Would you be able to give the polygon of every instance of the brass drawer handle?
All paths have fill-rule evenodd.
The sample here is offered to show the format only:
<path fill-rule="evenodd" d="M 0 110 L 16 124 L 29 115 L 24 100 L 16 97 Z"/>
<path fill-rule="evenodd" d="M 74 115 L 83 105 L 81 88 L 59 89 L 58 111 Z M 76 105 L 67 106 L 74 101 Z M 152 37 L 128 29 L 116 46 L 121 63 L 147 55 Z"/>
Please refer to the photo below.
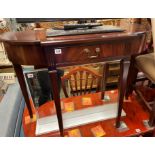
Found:
<path fill-rule="evenodd" d="M 100 49 L 101 48 L 97 48 L 95 49 L 96 55 L 91 55 L 91 50 L 87 48 L 85 48 L 84 51 L 88 56 L 88 58 L 92 59 L 97 58 L 99 57 Z"/>

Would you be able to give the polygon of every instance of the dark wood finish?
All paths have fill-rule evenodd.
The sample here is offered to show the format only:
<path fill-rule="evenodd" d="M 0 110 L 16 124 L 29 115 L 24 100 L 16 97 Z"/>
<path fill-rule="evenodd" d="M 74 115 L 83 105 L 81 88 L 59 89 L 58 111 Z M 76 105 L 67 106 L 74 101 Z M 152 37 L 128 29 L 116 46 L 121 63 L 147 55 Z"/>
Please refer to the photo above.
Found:
<path fill-rule="evenodd" d="M 141 53 L 139 53 L 131 55 L 130 64 L 129 71 L 128 75 L 129 75 L 127 78 L 127 88 L 125 96 L 127 99 L 129 95 L 132 94 L 132 93 L 134 89 L 135 84 L 137 81 L 146 80 L 146 78 L 142 78 L 138 79 L 138 76 L 137 78 L 139 70 L 137 68 L 135 64 L 136 64 L 135 59 L 136 57 L 140 55 L 147 54 L 151 51 L 147 50 L 142 50 Z"/>
<path fill-rule="evenodd" d="M 107 81 L 109 74 L 108 75 L 109 71 L 109 64 L 107 63 L 105 63 L 103 68 L 103 72 L 102 85 L 101 90 L 102 88 L 101 93 L 102 91 L 101 99 L 105 99 L 104 98 L 106 87 Z"/>
<path fill-rule="evenodd" d="M 0 69 L 5 69 L 14 67 L 11 65 L 3 65 L 5 66 L 0 66 Z"/>
<path fill-rule="evenodd" d="M 147 101 L 145 96 L 144 98 L 144 95 L 141 91 L 142 88 L 143 90 L 147 89 L 142 86 L 141 85 L 141 89 L 139 88 L 137 87 L 139 86 L 135 86 L 134 89 L 135 91 L 138 95 L 142 101 L 142 102 L 144 105 L 148 110 L 150 114 L 149 118 L 149 122 L 148 122 L 150 126 L 154 126 L 155 116 L 155 107 L 154 94 L 155 94 L 153 91 L 153 94 L 148 90 L 146 90 L 148 94 L 149 93 L 153 95 L 153 99 L 152 101 Z"/>
<path fill-rule="evenodd" d="M 94 62 L 101 62 L 105 60 L 114 60 L 117 56 L 118 60 L 120 55 L 123 59 L 123 57 L 130 56 L 131 54 L 139 52 L 139 48 L 143 37 L 146 33 L 146 29 L 141 26 L 132 24 L 127 27 L 125 32 L 117 33 L 111 33 L 89 34 L 85 35 L 67 36 L 53 37 L 49 38 L 45 41 L 41 41 L 37 40 L 34 31 L 24 32 L 9 32 L 5 33 L 0 36 L 0 40 L 4 42 L 4 45 L 8 54 L 9 59 L 16 64 L 18 61 L 18 64 L 27 65 L 46 66 L 47 62 L 44 50 L 48 47 L 52 57 L 51 60 L 56 63 L 57 66 L 72 65 L 87 63 Z M 100 48 L 100 52 L 98 57 L 90 59 L 84 49 L 87 48 L 91 51 L 91 56 L 96 56 L 95 49 L 99 47 Z M 59 48 L 62 49 L 62 53 L 57 55 L 53 53 L 55 48 Z M 42 46 L 44 47 L 42 50 Z M 80 55 L 80 60 L 79 58 Z"/>
<path fill-rule="evenodd" d="M 132 54 L 141 52 L 142 46 L 144 43 L 145 37 L 148 30 L 144 27 L 140 25 L 133 24 L 129 25 L 123 28 L 127 30 L 125 32 L 109 33 L 88 34 L 84 35 L 67 36 L 51 37 L 48 38 L 44 41 L 37 40 L 36 34 L 34 31 L 22 32 L 9 32 L 5 33 L 0 36 L 0 41 L 3 41 L 9 60 L 14 64 L 16 70 L 18 70 L 17 65 L 35 65 L 37 67 L 43 66 L 48 67 L 50 71 L 56 69 L 56 67 L 75 65 L 91 63 L 116 60 L 124 59 L 129 59 Z M 56 92 L 53 92 L 57 101 L 59 106 L 59 98 L 58 100 L 59 93 L 54 89 L 52 89 Z M 60 49 L 61 51 L 58 55 L 54 49 Z M 28 98 L 25 94 L 27 105 L 29 106 Z M 26 88 L 22 87 L 22 91 L 26 93 Z M 60 114 L 61 112 L 58 106 L 57 112 Z M 59 120 L 59 124 L 62 119 L 60 115 Z M 23 74 L 19 75 L 23 77 Z M 24 84 L 25 85 L 24 81 L 22 81 Z"/>
<path fill-rule="evenodd" d="M 119 89 L 118 93 L 119 91 L 118 98 L 118 102 L 119 106 L 118 107 L 118 111 L 117 115 L 118 117 L 116 119 L 116 128 L 119 128 L 120 126 L 121 113 L 122 111 L 124 98 L 126 89 L 127 81 L 128 74 L 130 63 L 128 62 L 124 62 L 124 60 L 121 60 L 120 65 L 120 72 L 119 85 Z"/>
<path fill-rule="evenodd" d="M 14 45 L 13 45 L 10 43 L 4 42 L 4 44 L 6 51 L 7 51 L 9 60 L 15 64 L 28 65 L 42 66 L 46 66 L 47 64 L 45 54 L 42 49 L 40 45 L 41 44 L 37 44 L 35 45 L 30 42 L 30 44 L 26 44 L 26 46 L 23 42 L 23 45 L 18 45 L 18 43 Z"/>
<path fill-rule="evenodd" d="M 133 91 L 135 91 L 139 97 L 140 97 L 143 102 L 142 102 L 148 110 L 150 112 L 149 123 L 150 126 L 153 126 L 155 122 L 155 103 L 154 99 L 151 101 L 147 101 L 145 95 L 144 97 L 144 93 L 142 93 L 142 90 L 146 91 L 145 90 L 145 89 L 142 85 L 141 87 L 137 86 L 136 87 L 136 82 L 139 81 L 146 80 L 146 78 L 143 78 L 139 80 L 139 78 L 137 81 L 137 76 L 139 71 L 142 71 L 140 70 L 139 70 L 136 64 L 136 60 L 135 59 L 138 55 L 142 55 L 147 54 L 147 51 L 144 51 L 140 54 L 136 54 L 131 56 L 131 61 L 130 65 L 129 72 L 127 80 L 127 86 L 126 95 L 125 95 L 127 99 L 130 95 L 131 95 Z M 148 90 L 147 89 L 147 93 L 153 93 Z M 148 83 L 148 88 L 150 84 L 151 83 Z M 153 95 L 154 97 L 154 92 Z M 148 78 L 147 80 L 149 80 Z"/>
<path fill-rule="evenodd" d="M 130 130 L 122 131 L 121 132 L 114 126 L 115 122 L 115 119 L 112 119 L 98 122 L 94 123 L 90 123 L 85 125 L 74 127 L 75 128 L 65 129 L 64 132 L 65 136 L 68 135 L 68 131 L 69 131 L 76 128 L 80 129 L 81 133 L 83 137 L 93 137 L 93 135 L 90 129 L 100 124 L 106 133 L 105 137 L 114 137 L 135 136 L 144 136 L 148 133 L 153 133 L 154 129 L 155 128 L 147 128 L 143 125 L 142 121 L 144 120 L 148 120 L 149 119 L 149 115 L 148 111 L 141 106 L 141 102 L 140 102 L 139 98 L 134 95 L 130 95 L 129 100 L 124 101 L 123 106 L 123 108 L 126 113 L 126 117 L 122 117 L 122 121 L 124 121 L 127 125 L 129 129 Z M 105 93 L 110 96 L 111 99 L 110 102 L 105 102 L 101 101 L 101 93 L 87 94 L 87 96 L 91 97 L 93 103 L 92 107 L 95 106 L 104 104 L 108 104 L 112 103 L 117 102 L 118 91 L 114 91 L 112 94 L 110 91 Z M 35 137 L 36 123 L 37 122 L 33 122 L 27 123 L 25 122 L 27 115 L 28 117 L 28 112 L 27 108 L 24 110 L 23 125 L 25 136 L 31 137 Z M 40 117 L 44 117 L 46 116 L 53 115 L 56 113 L 51 113 L 51 108 L 54 108 L 54 103 L 52 102 L 47 102 L 47 103 L 40 107 L 39 109 Z M 75 110 L 83 109 L 88 107 L 83 106 L 81 100 L 82 102 L 81 98 L 86 95 L 82 95 L 84 96 L 79 96 L 61 99 L 65 102 L 69 102 L 73 101 L 75 104 Z M 45 134 L 39 136 L 43 137 L 47 136 L 54 137 L 59 137 L 61 133 L 57 132 L 52 132 Z M 140 129 L 139 133 L 136 132 L 135 129 Z"/>
<path fill-rule="evenodd" d="M 137 36 L 143 34 L 147 31 L 151 31 L 149 30 L 147 30 L 143 25 L 135 24 L 131 24 L 125 25 L 125 24 L 120 26 L 127 31 L 123 32 L 111 33 L 105 33 L 89 34 L 81 35 L 67 36 L 49 37 L 48 37 L 46 41 L 42 42 L 46 45 L 50 45 L 54 46 L 66 44 L 67 41 L 70 44 L 79 43 L 83 42 L 84 44 L 88 42 L 105 41 L 108 39 L 109 40 L 115 40 L 115 38 L 122 39 L 129 37 L 132 37 Z M 19 44 L 23 45 L 24 42 L 25 46 L 27 44 L 39 44 L 40 42 L 37 38 L 35 32 L 36 31 L 26 31 L 22 32 L 8 32 L 1 34 L 1 41 L 4 41 L 11 42 L 12 45 L 17 45 L 15 44 L 21 45 Z"/>
<path fill-rule="evenodd" d="M 59 127 L 60 131 L 60 135 L 63 136 L 64 136 L 63 129 L 63 123 L 61 109 L 60 101 L 59 90 L 58 86 L 57 82 L 58 84 L 57 77 L 57 71 L 55 70 L 51 70 L 53 71 L 49 71 L 50 78 L 52 79 L 51 82 L 52 89 L 54 101 L 55 102 L 56 112 L 58 120 Z"/>
<path fill-rule="evenodd" d="M 153 89 L 149 88 L 149 84 L 148 87 L 148 89 L 146 86 L 140 85 L 142 86 L 135 86 L 134 89 L 135 91 L 143 102 L 141 102 L 145 104 L 144 105 L 148 110 L 150 114 L 149 121 L 149 125 L 152 126 L 154 125 L 155 117 L 155 102 L 154 100 L 155 90 L 152 88 Z M 147 95 L 148 94 L 150 95 Z"/>
<path fill-rule="evenodd" d="M 96 93 L 97 92 L 98 92 L 100 88 L 101 90 L 101 80 L 102 76 L 99 74 L 90 69 L 85 67 L 84 67 L 81 66 L 77 67 L 72 70 L 67 74 L 62 77 L 61 76 L 62 86 L 63 90 L 66 97 L 68 97 L 69 96 L 67 92 L 66 86 L 66 82 L 68 82 L 69 80 L 71 91 L 71 93 L 74 95 L 72 96 L 78 95 L 76 96 L 81 95 L 83 94 L 81 93 L 86 94 L 91 93 L 91 89 L 92 91 L 94 81 L 98 82 L 97 83 Z M 86 83 L 85 84 L 85 86 L 86 87 L 82 88 L 82 82 Z M 77 84 L 78 86 L 78 81 L 80 83 L 80 87 L 78 90 Z M 73 83 L 75 83 L 75 88 L 73 91 Z M 88 77 L 89 79 L 90 85 L 88 85 Z M 86 76 L 86 80 L 82 77 L 84 77 L 85 74 Z M 78 74 L 79 76 L 79 80 L 77 80 L 78 78 Z"/>
<path fill-rule="evenodd" d="M 137 55 L 132 55 L 131 57 L 129 71 L 128 75 L 129 75 L 127 78 L 127 84 L 126 95 L 125 93 L 126 100 L 128 98 L 131 93 L 132 95 L 132 93 L 134 89 L 134 85 L 135 85 L 138 73 L 138 70 L 135 66 L 135 56 Z"/>
<path fill-rule="evenodd" d="M 152 109 L 150 115 L 149 122 L 148 122 L 150 126 L 153 126 L 154 125 L 155 117 L 155 99 L 152 106 Z"/>
<path fill-rule="evenodd" d="M 81 41 L 81 44 L 72 46 L 67 45 L 66 47 L 61 47 L 60 45 L 58 49 L 61 49 L 62 53 L 60 54 L 55 54 L 54 57 L 55 62 L 57 67 L 67 66 L 74 65 L 91 63 L 107 61 L 108 60 L 109 61 L 123 58 L 128 57 L 130 57 L 131 54 L 135 53 L 135 51 L 139 52 L 140 50 L 141 40 L 143 43 L 143 37 L 141 36 L 137 37 L 133 37 L 126 39 L 113 40 L 101 42 L 90 42 L 89 45 L 81 45 L 83 44 Z M 54 48 L 53 51 L 54 53 Z M 78 49 L 77 47 L 78 45 Z"/>
<path fill-rule="evenodd" d="M 16 72 L 16 75 L 18 79 L 22 92 L 27 106 L 29 113 L 30 117 L 33 118 L 33 114 L 32 109 L 29 98 L 27 91 L 27 90 L 24 77 L 23 72 L 21 65 L 19 65 L 13 64 L 15 72 Z"/>
<path fill-rule="evenodd" d="M 58 81 L 57 72 L 54 62 L 52 58 L 53 57 L 53 53 L 50 52 L 50 48 L 48 48 L 50 47 L 46 48 L 44 52 L 45 52 L 46 64 L 46 66 L 48 66 L 49 75 L 51 80 L 51 84 L 52 92 L 53 93 L 52 96 L 53 96 L 56 109 L 58 122 L 60 133 L 60 134 L 63 138 L 64 134 L 63 129 L 63 123 L 61 110 L 60 99 L 60 95 L 58 85 Z"/>

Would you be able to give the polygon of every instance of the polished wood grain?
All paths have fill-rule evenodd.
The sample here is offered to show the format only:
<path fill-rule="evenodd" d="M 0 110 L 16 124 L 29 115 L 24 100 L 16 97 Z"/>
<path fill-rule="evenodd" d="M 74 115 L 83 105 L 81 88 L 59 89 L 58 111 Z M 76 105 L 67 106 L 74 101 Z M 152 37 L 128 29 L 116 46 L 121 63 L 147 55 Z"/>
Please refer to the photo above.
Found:
<path fill-rule="evenodd" d="M 58 84 L 57 75 L 57 71 L 55 70 L 50 71 L 49 69 L 49 75 L 52 80 L 51 81 L 51 86 L 53 94 L 53 97 L 55 102 L 56 112 L 58 120 L 59 127 L 60 131 L 60 135 L 63 136 L 64 136 L 63 127 L 63 123 L 61 109 L 60 100 L 59 91 Z"/>
<path fill-rule="evenodd" d="M 128 73 L 130 64 L 129 62 L 124 62 L 124 60 L 121 60 L 120 65 L 120 75 L 119 82 L 118 101 L 119 105 L 117 115 L 118 117 L 116 119 L 116 128 L 119 128 L 120 127 L 120 123 L 121 115 L 123 107 L 124 98 L 126 90 L 127 82 Z"/>
<path fill-rule="evenodd" d="M 93 135 L 90 129 L 100 124 L 106 133 L 105 137 L 110 137 L 135 136 L 144 135 L 147 133 L 153 133 L 154 128 L 146 128 L 143 124 L 142 120 L 148 120 L 149 118 L 149 112 L 142 106 L 140 101 L 138 97 L 134 95 L 132 95 L 129 99 L 124 101 L 123 108 L 126 113 L 126 116 L 121 118 L 121 120 L 125 122 L 130 130 L 123 131 L 119 131 L 119 130 L 115 128 L 115 119 L 111 119 L 94 123 L 92 123 L 84 125 L 79 126 L 74 128 L 66 129 L 64 131 L 65 136 L 68 136 L 68 131 L 78 128 L 80 131 L 83 137 L 93 137 Z M 67 98 L 62 99 L 64 103 L 65 102 L 69 102 L 73 101 L 75 104 L 75 110 L 77 110 L 89 107 L 94 106 L 113 103 L 117 101 L 118 91 L 110 91 L 105 93 L 110 96 L 111 100 L 107 102 L 102 102 L 100 98 L 101 97 L 101 93 L 87 94 L 87 97 L 91 97 L 93 105 L 85 106 L 82 105 L 81 98 L 84 96 L 80 96 Z M 25 119 L 28 115 L 28 111 L 26 107 L 24 111 L 23 124 L 25 136 L 35 137 L 36 122 L 32 122 L 27 124 L 25 123 Z M 56 114 L 55 113 L 55 112 L 51 113 L 51 108 L 54 108 L 54 103 L 52 102 L 47 102 L 47 103 L 43 105 L 38 109 L 38 113 L 40 114 L 40 117 L 43 117 Z M 41 135 L 41 137 L 49 136 L 52 137 L 59 137 L 61 133 L 57 132 L 53 132 Z M 136 132 L 136 129 L 140 129 L 139 133 Z M 66 112 L 63 109 L 62 113 Z"/>
<path fill-rule="evenodd" d="M 13 64 L 14 68 L 15 71 L 20 85 L 23 95 L 25 99 L 26 104 L 29 112 L 30 117 L 32 118 L 33 116 L 33 114 L 30 102 L 28 94 L 28 92 L 23 90 L 26 90 L 26 86 L 24 77 L 22 67 L 19 65 Z"/>
<path fill-rule="evenodd" d="M 7 52 L 8 57 L 11 62 L 15 64 L 26 65 L 33 65 L 35 64 L 37 66 L 45 66 L 47 65 L 46 58 L 45 54 L 41 48 L 40 45 L 36 45 L 29 43 L 31 44 L 23 45 L 25 44 L 21 45 L 15 44 L 17 45 L 11 45 L 10 43 L 4 42 L 4 45 Z"/>
<path fill-rule="evenodd" d="M 61 55 L 54 55 L 51 60 L 55 62 L 57 66 L 71 65 L 75 65 L 79 63 L 86 63 L 104 61 L 109 58 L 109 60 L 113 60 L 120 56 L 129 56 L 134 53 L 140 52 L 139 48 L 143 40 L 143 36 L 146 36 L 147 29 L 140 25 L 131 24 L 125 27 L 126 31 L 125 32 L 107 33 L 90 34 L 70 36 L 66 36 L 52 37 L 48 38 L 44 41 L 37 40 L 36 35 L 34 31 L 20 32 L 8 32 L 0 35 L 0 40 L 3 41 L 9 58 L 12 62 L 16 64 L 27 65 L 42 65 L 47 66 L 47 61 L 44 50 L 49 46 L 48 50 L 49 50 L 52 56 L 55 48 L 61 48 L 62 50 Z M 87 48 L 91 50 L 93 55 L 95 50 L 94 49 L 99 47 L 101 51 L 98 57 L 90 60 L 86 54 L 83 49 Z M 79 62 L 79 58 L 82 54 L 83 56 Z"/>
<path fill-rule="evenodd" d="M 48 62 L 45 53 L 47 47 L 50 54 L 50 55 L 49 59 L 56 64 L 57 67 L 73 65 L 100 62 L 107 60 L 111 60 L 120 59 L 125 57 L 129 57 L 130 55 L 135 53 L 140 52 L 140 47 L 142 40 L 143 42 L 143 37 L 144 33 L 141 33 L 134 36 L 126 35 L 126 38 L 119 39 L 119 37 L 113 38 L 112 40 L 108 38 L 105 40 L 104 36 L 103 39 L 100 43 L 96 37 L 96 41 L 90 41 L 88 45 L 83 43 L 83 38 L 85 38 L 85 35 L 81 36 L 81 42 L 78 43 L 80 44 L 69 44 L 71 43 L 66 41 L 63 45 L 63 46 L 59 44 L 56 46 L 52 46 L 52 45 L 48 47 L 46 46 L 46 42 L 37 42 L 37 44 L 34 42 L 30 41 L 25 44 L 24 40 L 22 44 L 12 44 L 11 39 L 10 42 L 6 41 L 4 43 L 8 56 L 8 57 L 13 63 L 17 64 L 26 65 L 45 66 L 50 66 L 51 64 L 46 62 Z M 95 50 L 97 48 L 101 49 L 100 50 L 98 57 L 93 58 L 89 58 L 87 53 L 86 53 L 84 49 L 89 49 L 91 52 L 91 56 L 92 56 L 96 55 Z M 58 55 L 54 54 L 55 50 L 55 48 L 58 48 L 62 50 L 61 56 L 59 53 Z M 51 41 L 46 41 L 49 42 Z"/>
<path fill-rule="evenodd" d="M 17 75 L 18 73 L 18 68 L 15 66 L 22 65 L 33 65 L 37 67 L 43 66 L 49 69 L 49 75 L 50 71 L 54 70 L 58 67 L 92 63 L 125 59 L 130 59 L 131 54 L 140 53 L 144 47 L 146 35 L 148 30 L 144 27 L 140 25 L 134 24 L 129 24 L 122 27 L 126 30 L 124 32 L 108 33 L 101 33 L 80 35 L 66 36 L 52 37 L 48 37 L 43 41 L 38 40 L 37 35 L 35 31 L 17 32 L 8 32 L 0 35 L 0 41 L 4 41 L 4 46 L 8 55 L 9 60 L 14 64 Z M 58 113 L 61 113 L 60 108 L 60 104 L 59 93 L 53 88 L 54 92 L 55 104 L 57 104 L 56 108 Z M 58 118 L 59 126 L 61 131 L 61 135 L 63 135 L 62 130 L 63 124 L 61 115 L 60 114 Z M 21 87 L 24 95 L 27 91 L 25 87 Z M 60 49 L 61 53 L 59 54 L 55 53 L 55 49 Z M 30 108 L 31 107 L 29 104 L 27 94 L 25 99 Z M 29 110 L 30 115 L 32 110 Z"/>
<path fill-rule="evenodd" d="M 72 44 L 64 47 L 59 45 L 59 46 L 56 48 L 61 49 L 61 54 L 54 54 L 54 62 L 55 62 L 57 67 L 67 66 L 74 65 L 84 64 L 100 62 L 106 61 L 110 61 L 118 59 L 127 58 L 127 57 L 130 58 L 130 55 L 136 53 L 141 52 L 140 47 L 143 40 L 143 36 L 137 36 L 129 38 L 118 40 L 118 38 L 114 38 L 117 40 L 108 40 L 100 42 L 95 41 L 88 44 L 82 45 L 83 43 L 82 41 L 81 44 L 72 46 L 74 45 Z M 55 49 L 50 49 L 51 53 L 55 53 Z M 97 55 L 96 50 L 98 49 L 100 50 L 98 54 Z M 89 51 L 89 55 L 88 52 L 85 51 Z"/>
<path fill-rule="evenodd" d="M 142 25 L 138 24 L 125 24 L 120 26 L 125 30 L 125 32 L 107 33 L 89 34 L 82 35 L 66 36 L 49 37 L 43 42 L 49 45 L 54 45 L 58 44 L 60 45 L 64 43 L 68 42 L 72 44 L 76 42 L 77 43 L 82 41 L 83 42 L 91 40 L 93 41 L 97 39 L 100 40 L 107 40 L 107 38 L 111 39 L 115 39 L 116 37 L 120 38 L 140 35 L 145 33 L 147 31 L 151 31 Z M 24 44 L 22 43 L 29 44 L 37 44 L 40 42 L 37 38 L 37 33 L 36 35 L 35 31 L 24 31 L 20 32 L 8 32 L 1 34 L 1 40 L 4 41 L 10 42 L 13 44 Z"/>

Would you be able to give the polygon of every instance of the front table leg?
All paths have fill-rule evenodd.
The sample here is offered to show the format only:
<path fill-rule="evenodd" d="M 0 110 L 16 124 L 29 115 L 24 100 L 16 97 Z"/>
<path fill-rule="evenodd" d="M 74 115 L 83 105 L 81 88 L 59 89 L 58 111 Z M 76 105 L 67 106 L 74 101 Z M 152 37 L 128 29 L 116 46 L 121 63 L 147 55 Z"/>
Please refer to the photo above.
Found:
<path fill-rule="evenodd" d="M 27 90 L 24 77 L 23 72 L 21 65 L 15 64 L 13 64 L 15 72 L 19 82 L 21 89 L 23 95 L 27 106 L 30 117 L 33 118 L 33 114 L 32 109 L 29 98 L 27 91 Z"/>
<path fill-rule="evenodd" d="M 125 94 L 127 84 L 127 80 L 129 68 L 130 62 L 124 62 L 124 60 L 121 60 L 120 65 L 120 77 L 119 82 L 118 97 L 118 109 L 116 121 L 116 128 L 119 128 L 121 124 L 120 123 L 121 115 L 123 106 L 123 102 Z"/>
<path fill-rule="evenodd" d="M 50 79 L 51 79 L 51 83 L 52 87 L 51 85 L 54 100 L 56 109 L 57 117 L 59 126 L 60 134 L 63 138 L 64 135 L 63 130 L 63 124 L 62 115 L 60 103 L 60 97 L 58 85 L 57 70 L 51 70 L 53 71 L 49 71 Z"/>

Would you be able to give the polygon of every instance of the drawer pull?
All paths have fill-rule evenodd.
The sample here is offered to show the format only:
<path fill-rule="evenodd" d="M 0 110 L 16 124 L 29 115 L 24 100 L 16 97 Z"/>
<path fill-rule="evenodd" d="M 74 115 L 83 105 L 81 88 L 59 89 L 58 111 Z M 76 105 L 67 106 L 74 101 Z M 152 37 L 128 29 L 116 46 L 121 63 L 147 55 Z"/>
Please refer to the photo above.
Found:
<path fill-rule="evenodd" d="M 88 56 L 88 58 L 92 59 L 97 58 L 99 57 L 100 49 L 101 48 L 96 48 L 95 51 L 96 55 L 91 55 L 91 50 L 87 48 L 85 48 L 84 51 Z"/>

